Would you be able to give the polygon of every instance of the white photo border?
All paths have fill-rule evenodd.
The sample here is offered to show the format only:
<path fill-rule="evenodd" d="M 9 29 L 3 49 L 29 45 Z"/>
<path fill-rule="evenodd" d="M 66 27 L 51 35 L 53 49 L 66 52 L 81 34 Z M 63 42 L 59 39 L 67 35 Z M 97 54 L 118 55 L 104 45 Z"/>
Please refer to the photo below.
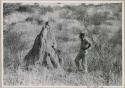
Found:
<path fill-rule="evenodd" d="M 0 45 L 1 51 L 1 55 L 0 53 L 1 57 L 1 80 L 2 86 L 0 87 L 4 88 L 8 88 L 6 87 L 13 88 L 21 88 L 19 87 L 23 88 L 21 87 L 26 88 L 41 88 L 39 87 L 44 88 L 60 88 L 58 87 L 63 88 L 71 88 L 69 87 L 74 88 L 87 88 L 89 87 L 87 86 L 7 86 L 3 85 L 3 55 L 4 57 L 3 48 L 3 3 L 52 3 L 50 4 L 57 3 L 122 3 L 122 86 L 103 86 L 103 88 L 108 88 L 106 87 L 111 88 L 121 88 L 125 87 L 125 83 L 124 79 L 125 79 L 124 73 L 125 75 L 125 70 L 124 65 L 125 67 L 124 62 L 125 62 L 124 58 L 125 60 L 124 52 L 125 54 L 124 50 L 125 50 L 124 46 L 125 40 L 124 42 L 125 36 L 124 31 L 125 33 L 124 28 L 125 28 L 124 23 L 125 17 L 124 19 L 125 13 L 124 9 L 125 11 L 124 6 L 125 8 L 124 3 L 125 3 L 124 0 L 101 0 L 103 1 L 97 0 L 44 0 L 46 1 L 42 0 L 36 0 L 38 1 L 32 0 L 4 0 L 2 1 L 1 2 L 1 12 L 0 10 L 1 14 L 1 22 L 0 20 L 1 24 L 1 28 L 0 32 L 1 36 L 0 34 L 1 43 Z M 89 88 L 100 88 L 98 87 L 102 88 L 102 86 L 94 87 L 96 86 L 90 86 Z"/>

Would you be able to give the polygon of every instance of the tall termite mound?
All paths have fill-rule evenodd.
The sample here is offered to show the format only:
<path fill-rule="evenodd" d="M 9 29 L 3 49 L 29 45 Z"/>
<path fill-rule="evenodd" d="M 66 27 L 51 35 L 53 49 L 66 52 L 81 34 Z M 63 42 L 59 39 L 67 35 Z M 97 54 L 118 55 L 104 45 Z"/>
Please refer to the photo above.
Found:
<path fill-rule="evenodd" d="M 58 52 L 59 50 L 57 48 L 57 44 L 55 39 L 55 35 L 52 28 L 51 27 L 47 21 L 43 26 L 42 29 L 35 39 L 34 43 L 32 47 L 29 51 L 25 57 L 23 62 L 24 64 L 25 69 L 28 69 L 29 66 L 37 64 L 35 63 L 38 62 L 43 66 L 47 67 L 48 68 L 56 68 L 60 67 L 59 64 L 59 62 L 62 60 L 59 58 L 59 54 Z"/>

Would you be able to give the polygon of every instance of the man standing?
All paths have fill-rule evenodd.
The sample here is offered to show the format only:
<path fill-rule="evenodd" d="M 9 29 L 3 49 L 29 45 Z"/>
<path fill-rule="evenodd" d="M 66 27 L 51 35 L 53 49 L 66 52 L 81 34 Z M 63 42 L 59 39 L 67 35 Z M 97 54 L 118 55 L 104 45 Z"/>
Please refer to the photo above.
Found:
<path fill-rule="evenodd" d="M 90 46 L 91 48 L 91 44 L 85 39 L 85 33 L 81 33 L 80 32 L 79 37 L 81 41 L 80 49 L 78 54 L 75 59 L 75 63 L 78 70 L 80 70 L 80 60 L 82 60 L 81 64 L 84 71 L 85 69 L 85 57 L 86 51 Z"/>

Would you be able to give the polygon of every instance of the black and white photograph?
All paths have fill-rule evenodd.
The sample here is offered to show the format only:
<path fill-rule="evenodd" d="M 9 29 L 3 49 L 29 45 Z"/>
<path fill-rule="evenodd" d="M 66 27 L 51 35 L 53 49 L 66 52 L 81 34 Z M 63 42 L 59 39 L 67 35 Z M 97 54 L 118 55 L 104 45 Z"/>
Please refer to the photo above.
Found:
<path fill-rule="evenodd" d="M 45 3 L 39 2 L 4 2 L 3 5 L 3 80 L 3 86 L 47 86 L 109 86 L 123 86 L 123 56 L 123 20 L 122 22 L 123 16 L 123 2 L 115 2 L 110 3 L 106 2 L 99 3 L 91 2 L 92 3 L 80 2 L 76 3 L 70 2 L 61 2 Z M 88 87 L 86 88 L 92 88 Z"/>

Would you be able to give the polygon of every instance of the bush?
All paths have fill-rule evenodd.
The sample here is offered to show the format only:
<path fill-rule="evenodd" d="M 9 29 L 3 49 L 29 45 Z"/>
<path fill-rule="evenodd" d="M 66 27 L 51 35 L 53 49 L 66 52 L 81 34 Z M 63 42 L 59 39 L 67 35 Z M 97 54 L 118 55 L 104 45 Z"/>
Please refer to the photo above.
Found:
<path fill-rule="evenodd" d="M 122 55 L 118 53 L 120 53 L 122 49 L 120 48 L 121 44 L 119 40 L 121 36 L 121 32 L 120 32 L 121 30 L 117 32 L 115 36 L 117 36 L 117 38 L 113 36 L 110 40 L 110 36 L 109 38 L 110 34 L 109 36 L 108 31 L 104 30 L 101 30 L 101 27 L 99 31 L 98 29 L 98 31 L 95 29 L 92 31 L 96 30 L 97 32 L 96 35 L 96 36 L 98 40 L 98 43 L 96 40 L 95 42 L 94 46 L 95 45 L 92 50 L 89 58 L 91 58 L 88 62 L 88 70 L 90 71 L 94 71 L 98 70 L 102 71 L 103 75 L 102 73 L 103 76 L 102 76 L 104 79 L 106 83 L 106 85 L 109 85 L 109 80 L 111 80 L 112 79 L 111 74 L 115 72 L 115 73 L 120 74 L 121 74 L 121 69 L 122 71 L 121 67 L 122 67 L 121 59 L 118 58 L 121 58 Z M 116 46 L 120 46 L 118 47 L 117 47 L 117 51 L 114 51 L 114 50 L 116 47 Z M 90 32 L 93 33 L 95 32 Z M 93 35 L 92 33 L 91 35 Z"/>
<path fill-rule="evenodd" d="M 16 10 L 19 12 L 29 12 L 30 13 L 34 11 L 31 6 L 25 5 L 21 5 L 23 6 L 18 6 L 20 7 Z"/>
<path fill-rule="evenodd" d="M 48 12 L 53 12 L 53 8 L 52 8 L 49 6 L 41 6 L 39 12 L 40 14 L 44 15 Z"/>
<path fill-rule="evenodd" d="M 3 15 L 8 15 L 15 11 L 19 8 L 20 4 L 21 3 L 13 3 L 15 4 L 11 3 L 4 3 L 3 6 Z"/>

